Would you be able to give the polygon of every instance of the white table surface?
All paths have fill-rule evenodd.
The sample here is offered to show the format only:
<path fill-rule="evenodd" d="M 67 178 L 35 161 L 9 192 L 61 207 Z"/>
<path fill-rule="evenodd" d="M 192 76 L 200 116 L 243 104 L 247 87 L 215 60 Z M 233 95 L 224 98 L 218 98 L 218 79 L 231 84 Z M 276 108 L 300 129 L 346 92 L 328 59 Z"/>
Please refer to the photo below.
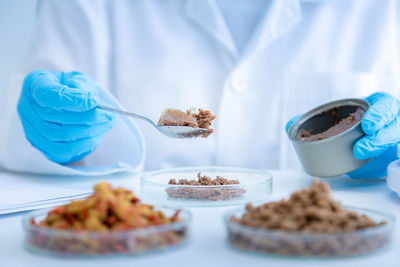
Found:
<path fill-rule="evenodd" d="M 385 181 L 359 181 L 346 178 L 324 179 L 329 182 L 332 188 L 334 197 L 347 205 L 365 207 L 390 212 L 397 216 L 397 224 L 395 232 L 394 243 L 390 249 L 373 255 L 338 259 L 295 259 L 266 256 L 260 256 L 237 251 L 227 246 L 226 241 L 226 234 L 222 219 L 222 214 L 235 207 L 211 208 L 191 208 L 193 219 L 191 226 L 191 239 L 188 245 L 175 251 L 132 257 L 89 259 L 47 257 L 33 254 L 23 249 L 23 233 L 20 220 L 25 213 L 0 216 L 0 267 L 15 266 L 66 266 L 70 267 L 87 266 L 164 266 L 203 266 L 231 266 L 322 266 L 373 266 L 400 266 L 400 199 L 387 188 Z M 64 178 L 37 177 L 38 181 L 52 183 L 59 185 L 64 184 L 69 188 L 80 190 L 88 189 L 99 180 L 105 180 L 117 184 L 124 184 L 138 192 L 139 188 L 139 180 L 137 176 L 128 174 L 103 178 Z M 287 197 L 293 191 L 309 186 L 312 178 L 300 172 L 278 171 L 271 171 L 274 175 L 274 189 L 273 198 Z M 26 178 L 21 175 L 13 174 L 21 178 Z"/>

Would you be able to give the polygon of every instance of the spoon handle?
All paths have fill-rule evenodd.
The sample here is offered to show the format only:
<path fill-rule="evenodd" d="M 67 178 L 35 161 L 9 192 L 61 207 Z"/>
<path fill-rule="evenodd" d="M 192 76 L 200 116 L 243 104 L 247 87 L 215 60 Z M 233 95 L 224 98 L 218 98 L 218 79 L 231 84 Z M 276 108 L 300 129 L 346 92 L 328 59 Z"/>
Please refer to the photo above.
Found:
<path fill-rule="evenodd" d="M 154 126 L 154 127 L 158 127 L 157 126 L 153 121 L 148 118 L 138 114 L 133 113 L 118 109 L 101 105 L 97 105 L 97 109 L 98 108 L 112 112 L 128 116 L 134 118 L 144 120 L 148 122 Z"/>

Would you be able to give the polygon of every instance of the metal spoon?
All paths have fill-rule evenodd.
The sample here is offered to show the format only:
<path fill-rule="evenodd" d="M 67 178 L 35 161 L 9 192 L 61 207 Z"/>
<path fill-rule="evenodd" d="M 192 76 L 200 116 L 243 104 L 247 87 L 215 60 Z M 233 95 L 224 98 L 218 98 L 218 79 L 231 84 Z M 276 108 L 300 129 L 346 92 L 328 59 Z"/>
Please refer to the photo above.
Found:
<path fill-rule="evenodd" d="M 160 126 L 158 125 L 150 119 L 141 115 L 114 108 L 101 105 L 97 105 L 97 108 L 116 113 L 132 117 L 133 118 L 140 119 L 146 121 L 156 128 L 160 132 L 165 135 L 172 138 L 187 138 L 196 137 L 205 134 L 209 133 L 209 129 L 200 128 L 196 128 L 185 126 Z"/>

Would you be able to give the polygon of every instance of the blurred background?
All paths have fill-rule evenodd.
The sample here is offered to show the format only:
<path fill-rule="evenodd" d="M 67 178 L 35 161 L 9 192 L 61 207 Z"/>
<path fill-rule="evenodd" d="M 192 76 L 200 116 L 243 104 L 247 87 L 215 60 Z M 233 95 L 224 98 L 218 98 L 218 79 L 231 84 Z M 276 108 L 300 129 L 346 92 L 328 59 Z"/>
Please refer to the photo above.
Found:
<path fill-rule="evenodd" d="M 10 76 L 17 72 L 18 68 L 23 64 L 27 51 L 29 47 L 35 25 L 35 17 L 37 0 L 0 0 L 0 32 L 1 36 L 0 49 L 0 92 L 4 93 L 8 85 Z"/>

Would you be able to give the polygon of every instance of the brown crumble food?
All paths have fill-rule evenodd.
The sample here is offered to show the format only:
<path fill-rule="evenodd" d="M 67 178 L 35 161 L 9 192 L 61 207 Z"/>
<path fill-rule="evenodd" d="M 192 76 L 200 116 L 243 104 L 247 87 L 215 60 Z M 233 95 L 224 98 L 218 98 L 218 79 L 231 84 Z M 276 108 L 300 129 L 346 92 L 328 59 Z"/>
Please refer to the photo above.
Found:
<path fill-rule="evenodd" d="M 275 202 L 266 203 L 258 207 L 254 207 L 250 204 L 246 205 L 246 213 L 239 219 L 233 217 L 232 220 L 237 220 L 237 222 L 251 227 L 267 229 L 274 229 L 293 232 L 320 233 L 340 233 L 373 227 L 377 225 L 374 221 L 365 215 L 359 215 L 355 212 L 346 210 L 342 208 L 340 203 L 331 198 L 329 186 L 326 182 L 321 183 L 314 180 L 310 188 L 304 189 L 298 192 L 292 193 L 289 200 L 282 200 Z"/>
<path fill-rule="evenodd" d="M 208 110 L 204 110 L 199 108 L 197 113 L 195 109 L 189 109 L 184 112 L 180 110 L 176 109 L 166 108 L 162 113 L 160 119 L 158 123 L 159 126 L 185 126 L 195 128 L 201 128 L 209 131 L 202 133 L 202 137 L 207 137 L 215 131 L 211 128 L 212 122 L 216 117 L 216 115 L 214 115 Z"/>
<path fill-rule="evenodd" d="M 219 201 L 220 200 L 229 200 L 243 196 L 246 192 L 246 190 L 242 188 L 238 188 L 228 187 L 224 188 L 212 189 L 208 189 L 207 186 L 226 185 L 236 185 L 241 183 L 238 180 L 228 179 L 218 176 L 214 180 L 206 176 L 202 176 L 199 171 L 198 175 L 198 180 L 194 180 L 180 179 L 177 183 L 176 179 L 170 179 L 168 183 L 170 185 L 177 185 L 165 189 L 169 197 L 174 198 L 188 199 L 205 200 Z M 197 187 L 191 187 L 179 188 L 179 185 L 192 185 Z M 198 186 L 204 186 L 204 188 L 198 188 Z"/>
<path fill-rule="evenodd" d="M 209 130 L 209 132 L 203 134 L 202 137 L 207 137 L 215 131 L 211 128 L 212 121 L 216 118 L 216 115 L 214 115 L 208 110 L 204 110 L 200 108 L 198 113 L 193 113 L 192 115 L 197 121 L 198 127 L 201 128 Z M 188 111 L 186 112 L 191 112 L 189 111 Z"/>
<path fill-rule="evenodd" d="M 251 204 L 246 204 L 246 212 L 239 218 L 232 216 L 229 221 L 256 229 L 277 230 L 267 237 L 262 237 L 258 234 L 242 232 L 242 230 L 228 229 L 230 242 L 235 245 L 244 249 L 284 255 L 314 255 L 325 256 L 358 254 L 382 247 L 388 243 L 388 236 L 379 234 L 364 236 L 356 236 L 336 235 L 334 234 L 349 233 L 386 224 L 386 222 L 377 223 L 364 214 L 361 215 L 353 211 L 343 209 L 340 203 L 331 198 L 329 185 L 325 182 L 314 180 L 311 187 L 291 194 L 290 199 L 271 202 L 255 207 Z M 319 239 L 313 243 L 309 240 L 304 241 L 294 236 L 288 236 L 287 233 L 328 234 L 328 237 Z M 284 237 L 278 235 L 285 235 Z"/>
<path fill-rule="evenodd" d="M 68 235 L 57 235 L 51 236 L 41 232 L 40 228 L 51 228 L 61 230 L 67 230 L 83 234 L 86 232 L 114 232 L 145 228 L 160 225 L 164 225 L 179 221 L 180 209 L 170 217 L 166 216 L 162 211 L 155 210 L 153 206 L 146 204 L 142 204 L 138 198 L 132 194 L 132 192 L 121 187 L 113 189 L 109 183 L 101 182 L 94 187 L 94 194 L 83 200 L 77 200 L 63 206 L 58 207 L 50 211 L 45 219 L 38 223 L 32 218 L 30 222 L 33 227 L 31 231 L 28 241 L 31 245 L 47 249 L 61 253 L 98 253 L 102 254 L 115 253 L 133 253 L 142 250 L 151 249 L 158 246 L 163 247 L 182 242 L 186 236 L 186 232 L 171 230 L 139 237 L 132 235 L 131 240 L 112 235 L 108 236 L 104 236 L 100 239 L 90 240 L 86 237 L 80 238 L 72 238 Z M 131 246 L 133 241 L 136 246 Z"/>
<path fill-rule="evenodd" d="M 317 141 L 318 140 L 322 140 L 336 135 L 345 131 L 349 129 L 362 120 L 365 112 L 362 108 L 358 108 L 354 113 L 349 114 L 349 116 L 337 122 L 331 127 L 324 131 L 320 133 L 314 134 L 312 133 L 312 129 L 301 129 L 297 132 L 296 136 L 296 140 L 307 142 Z M 333 113 L 336 111 L 333 109 L 329 111 Z"/>

